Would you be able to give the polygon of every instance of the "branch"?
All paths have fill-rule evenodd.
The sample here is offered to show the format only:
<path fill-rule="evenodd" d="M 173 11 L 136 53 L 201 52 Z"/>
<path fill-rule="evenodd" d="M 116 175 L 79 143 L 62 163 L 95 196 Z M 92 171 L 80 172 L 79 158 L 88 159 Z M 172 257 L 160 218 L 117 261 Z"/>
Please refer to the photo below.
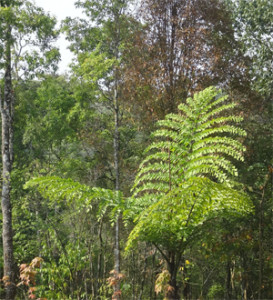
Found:
<path fill-rule="evenodd" d="M 194 193 L 195 199 L 194 203 L 193 203 L 189 213 L 188 218 L 186 222 L 186 226 L 187 228 L 190 218 L 191 214 L 192 214 L 194 207 L 197 201 L 197 198 Z M 200 190 L 199 194 L 201 194 L 201 193 L 204 188 Z"/>
<path fill-rule="evenodd" d="M 167 262 L 169 264 L 171 264 L 170 260 L 168 258 L 160 248 L 154 243 L 152 243 L 160 253 Z"/>

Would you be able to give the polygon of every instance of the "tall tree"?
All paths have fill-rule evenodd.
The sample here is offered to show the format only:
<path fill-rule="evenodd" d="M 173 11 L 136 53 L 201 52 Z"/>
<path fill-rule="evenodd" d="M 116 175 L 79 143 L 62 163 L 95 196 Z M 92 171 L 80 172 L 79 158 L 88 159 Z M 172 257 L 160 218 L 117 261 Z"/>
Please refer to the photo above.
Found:
<path fill-rule="evenodd" d="M 77 22 L 67 19 L 64 28 L 68 34 L 68 38 L 74 40 L 71 48 L 78 55 L 79 65 L 78 71 L 83 77 L 94 89 L 96 96 L 95 101 L 99 100 L 100 104 L 96 103 L 102 110 L 103 105 L 111 109 L 113 116 L 112 137 L 113 135 L 113 151 L 112 160 L 114 179 L 114 188 L 117 192 L 122 189 L 121 170 L 121 144 L 120 136 L 121 124 L 121 109 L 120 104 L 122 96 L 122 87 L 123 79 L 120 70 L 122 63 L 123 47 L 131 27 L 130 20 L 126 14 L 128 8 L 129 2 L 123 0 L 107 1 L 77 1 L 76 6 L 83 8 L 85 13 L 90 19 L 90 24 L 82 20 Z M 118 278 L 120 271 L 120 215 L 117 211 L 117 219 L 115 223 L 114 262 L 114 275 L 117 277 L 114 296 L 118 300 L 120 296 L 120 286 Z M 79 36 L 74 33 L 82 33 L 81 41 L 78 41 Z M 91 40 L 88 44 L 84 41 Z"/>
<path fill-rule="evenodd" d="M 3 240 L 4 262 L 4 278 L 7 299 L 13 299 L 15 296 L 15 273 L 13 257 L 13 244 L 12 221 L 11 188 L 12 187 L 11 176 L 12 167 L 14 159 L 13 134 L 13 127 L 15 104 L 15 96 L 12 77 L 19 71 L 12 68 L 19 62 L 25 61 L 27 66 L 32 65 L 29 61 L 22 59 L 22 51 L 16 52 L 16 46 L 21 45 L 21 39 L 17 40 L 16 37 L 19 35 L 28 35 L 27 40 L 33 38 L 35 34 L 39 37 L 35 44 L 41 49 L 40 55 L 43 55 L 50 46 L 50 42 L 44 45 L 43 37 L 57 37 L 53 32 L 53 28 L 57 22 L 54 21 L 49 23 L 42 29 L 37 26 L 36 22 L 42 19 L 46 24 L 46 19 L 52 21 L 49 16 L 44 16 L 43 11 L 36 8 L 31 2 L 25 1 L 2 0 L 0 4 L 1 33 L 0 38 L 2 42 L 0 49 L 0 66 L 4 73 L 4 94 L 0 93 L 1 103 L 2 131 L 2 202 L 3 224 Z M 49 60 L 51 61 L 56 59 L 56 52 Z M 31 8 L 32 15 L 29 14 Z M 44 36 L 40 35 L 43 31 Z"/>
<path fill-rule="evenodd" d="M 245 123 L 245 127 L 248 132 L 248 139 L 247 143 L 248 151 L 246 169 L 242 171 L 244 182 L 249 186 L 256 203 L 256 218 L 252 228 L 254 234 L 258 243 L 259 253 L 255 262 L 257 263 L 256 267 L 259 271 L 258 281 L 254 279 L 252 285 L 257 285 L 255 298 L 261 299 L 272 297 L 272 292 L 269 287 L 273 283 L 269 279 L 268 265 L 267 262 L 268 253 L 272 253 L 272 243 L 267 242 L 273 238 L 268 234 L 272 231 L 272 212 L 270 205 L 272 194 L 272 184 L 269 183 L 272 176 L 272 141 L 273 137 L 272 122 L 272 117 L 273 77 L 272 72 L 273 66 L 272 62 L 273 50 L 273 32 L 272 28 L 273 16 L 273 5 L 272 1 L 262 0 L 236 0 L 234 1 L 226 1 L 231 8 L 233 19 L 233 24 L 237 39 L 240 43 L 245 56 L 250 60 L 249 71 L 251 78 L 251 84 L 250 89 L 256 93 L 256 97 L 252 101 L 248 101 L 244 104 L 244 112 L 247 117 Z M 255 256 L 256 252 L 251 254 Z M 253 292 L 249 290 L 248 293 Z"/>
<path fill-rule="evenodd" d="M 11 74 L 12 70 L 11 65 L 11 50 L 12 40 L 11 29 L 12 31 L 11 22 L 11 1 L 1 1 L 1 14 L 4 10 L 5 15 L 4 40 L 5 49 L 4 50 L 5 71 L 4 78 L 4 95 L 2 96 L 0 91 L 1 107 L 2 129 L 2 199 L 1 203 L 3 218 L 3 230 L 2 234 L 3 240 L 4 268 L 4 275 L 3 280 L 5 284 L 6 294 L 6 299 L 14 299 L 15 295 L 15 285 L 14 281 L 15 277 L 15 268 L 13 254 L 13 244 L 12 221 L 12 211 L 10 195 L 11 187 L 11 175 L 13 156 L 13 142 L 12 138 L 13 132 L 13 123 L 14 99 L 13 95 Z"/>
<path fill-rule="evenodd" d="M 143 0 L 138 12 L 144 25 L 132 41 L 132 46 L 128 54 L 127 77 L 128 97 L 133 100 L 129 102 L 136 107 L 135 103 L 139 104 L 143 117 L 143 108 L 148 118 L 157 119 L 162 119 L 166 113 L 175 112 L 180 101 L 191 95 L 194 91 L 203 89 L 209 85 L 216 84 L 226 88 L 232 86 L 240 85 L 245 73 L 244 58 L 235 38 L 229 11 L 222 1 L 214 0 L 180 1 L 174 0 L 170 1 L 162 0 L 158 1 L 150 0 Z"/>
<path fill-rule="evenodd" d="M 273 83 L 272 72 L 273 39 L 272 41 L 273 35 L 272 25 L 273 19 L 273 5 L 272 1 L 262 0 L 252 0 L 248 1 L 244 0 L 234 0 L 236 1 L 225 0 L 231 8 L 233 19 L 234 20 L 233 24 L 237 39 L 241 42 L 242 49 L 246 56 L 251 59 L 250 73 L 252 78 L 253 86 L 259 93 L 268 98 L 272 97 L 272 87 Z"/>

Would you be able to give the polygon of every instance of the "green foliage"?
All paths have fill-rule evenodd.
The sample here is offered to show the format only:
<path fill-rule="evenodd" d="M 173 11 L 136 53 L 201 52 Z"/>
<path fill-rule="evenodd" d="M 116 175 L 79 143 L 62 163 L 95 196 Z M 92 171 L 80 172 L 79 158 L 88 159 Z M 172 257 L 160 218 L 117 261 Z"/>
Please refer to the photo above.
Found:
<path fill-rule="evenodd" d="M 266 0 L 238 0 L 232 1 L 228 0 L 227 2 L 231 5 L 234 19 L 234 25 L 237 37 L 242 43 L 243 49 L 246 55 L 252 59 L 251 74 L 255 89 L 264 96 L 269 97 L 272 95 L 272 88 L 273 80 L 272 75 L 273 35 L 272 27 L 273 17 L 273 2 Z"/>
<path fill-rule="evenodd" d="M 142 212 L 137 220 L 137 223 L 130 235 L 127 245 L 127 251 L 133 246 L 133 242 L 137 239 L 150 242 L 161 245 L 166 249 L 178 251 L 181 247 L 181 241 L 183 241 L 184 245 L 192 241 L 196 234 L 201 230 L 201 226 L 207 221 L 220 216 L 241 215 L 245 215 L 253 211 L 252 205 L 250 200 L 245 193 L 232 189 L 224 184 L 216 183 L 205 177 L 191 177 L 172 190 L 164 196 L 161 196 L 159 201 L 152 205 Z"/>
<path fill-rule="evenodd" d="M 80 120 L 78 130 L 80 134 L 80 139 L 91 164 L 86 165 L 86 169 L 92 170 L 93 178 L 86 178 L 90 184 L 114 189 L 115 179 L 119 177 L 119 188 L 127 194 L 130 188 L 138 162 L 137 151 L 142 153 L 143 145 L 134 141 L 140 135 L 133 116 L 129 111 L 124 108 L 128 100 L 124 86 L 124 72 L 121 70 L 124 64 L 124 55 L 125 45 L 132 35 L 136 22 L 130 15 L 130 1 L 119 0 L 111 1 L 95 1 L 84 0 L 76 2 L 76 6 L 83 9 L 86 19 L 77 19 L 65 18 L 62 29 L 66 34 L 71 43 L 71 49 L 78 58 L 72 66 L 75 83 L 74 93 L 77 102 L 70 114 L 71 119 L 77 116 Z M 113 147 L 113 139 L 118 147 Z M 112 163 L 118 157 L 118 163 Z M 118 165 L 119 171 L 115 169 Z M 121 176 L 116 176 L 117 172 Z"/>
<path fill-rule="evenodd" d="M 84 79 L 88 81 L 92 85 L 98 85 L 102 82 L 108 82 L 112 80 L 112 71 L 116 62 L 114 58 L 107 58 L 107 53 L 103 52 L 102 53 L 101 44 L 98 44 L 95 50 L 89 54 L 85 53 L 79 56 L 79 58 L 82 62 L 80 70 Z"/>
<path fill-rule="evenodd" d="M 30 95 L 31 99 L 27 102 L 20 102 L 20 108 L 26 110 L 29 115 L 25 121 L 23 140 L 25 147 L 29 147 L 30 144 L 34 156 L 41 158 L 50 154 L 62 157 L 61 151 L 65 152 L 62 146 L 63 142 L 67 142 L 75 137 L 75 133 L 72 122 L 68 119 L 68 115 L 73 106 L 75 101 L 69 93 L 69 86 L 63 78 L 48 77 L 40 83 L 35 95 Z"/>
<path fill-rule="evenodd" d="M 224 296 L 224 291 L 223 286 L 222 286 L 219 284 L 215 284 L 210 287 L 207 297 L 208 295 L 208 299 L 213 299 L 220 298 Z"/>
<path fill-rule="evenodd" d="M 226 103 L 227 96 L 223 96 L 217 88 L 211 87 L 187 99 L 186 104 L 179 104 L 180 114 L 168 114 L 163 121 L 158 121 L 160 128 L 153 133 L 153 137 L 161 140 L 152 143 L 146 151 L 151 153 L 142 162 L 135 181 L 133 200 L 133 211 L 128 212 L 129 216 L 138 215 L 135 219 L 136 224 L 129 236 L 126 248 L 127 253 L 134 246 L 136 241 L 143 241 L 151 243 L 156 247 L 166 262 L 170 277 L 167 295 L 168 299 L 176 298 L 179 293 L 176 281 L 179 267 L 186 249 L 196 241 L 208 229 L 205 225 L 215 219 L 248 215 L 253 211 L 252 203 L 245 193 L 237 190 L 235 182 L 231 180 L 237 173 L 237 169 L 232 161 L 236 160 L 243 161 L 244 146 L 239 141 L 235 140 L 233 136 L 245 137 L 246 132 L 235 125 L 243 119 L 227 112 L 235 107 L 235 103 Z M 185 287 L 189 279 L 183 275 L 182 283 Z"/>
<path fill-rule="evenodd" d="M 109 20 L 113 20 L 114 16 L 123 12 L 124 12 L 132 0 L 119 0 L 113 1 L 105 0 L 101 1 L 93 0 L 80 0 L 76 1 L 76 7 L 80 7 L 84 9 L 85 13 L 90 17 L 93 22 L 96 21 L 99 25 L 102 23 L 106 22 L 106 24 Z"/>
<path fill-rule="evenodd" d="M 75 205 L 74 207 L 79 210 L 83 209 L 91 210 L 94 204 L 98 204 L 98 212 L 97 214 L 99 219 L 103 216 L 108 208 L 111 208 L 111 215 L 114 220 L 124 203 L 121 191 L 112 191 L 112 190 L 95 187 L 92 188 L 88 186 L 81 184 L 70 179 L 64 179 L 59 177 L 53 176 L 45 177 L 35 178 L 31 180 L 26 183 L 25 188 L 36 188 L 37 190 L 43 197 L 48 199 L 51 206 L 55 209 L 59 207 L 61 209 L 64 205 L 70 206 Z"/>
<path fill-rule="evenodd" d="M 244 131 L 236 126 L 243 118 L 231 113 L 235 106 L 217 88 L 209 88 L 189 99 L 176 110 L 177 101 L 190 93 L 198 81 L 198 87 L 207 86 L 209 81 L 242 84 L 240 75 L 246 71 L 247 62 L 240 58 L 238 47 L 230 38 L 234 33 L 228 20 L 228 12 L 222 8 L 223 1 L 214 0 L 186 1 L 143 1 L 161 9 L 159 14 L 152 15 L 151 27 L 140 23 L 131 15 L 129 1 L 119 0 L 77 0 L 76 5 L 85 11 L 87 19 L 65 19 L 63 29 L 77 58 L 73 64 L 71 78 L 43 76 L 43 80 L 19 80 L 33 78 L 50 70 L 55 71 L 59 53 L 51 44 L 57 37 L 56 20 L 28 1 L 13 1 L 13 8 L 0 7 L 0 65 L 3 61 L 5 25 L 9 22 L 13 27 L 13 64 L 17 81 L 14 86 L 15 104 L 14 152 L 15 156 L 12 181 L 15 263 L 30 262 L 37 254 L 45 259 L 37 274 L 36 297 L 52 299 L 110 299 L 112 291 L 107 278 L 113 266 L 113 224 L 120 212 L 126 211 L 126 228 L 120 218 L 121 268 L 125 278 L 121 285 L 123 299 L 132 297 L 150 299 L 156 297 L 153 291 L 167 295 L 173 288 L 170 282 L 177 270 L 177 286 L 181 289 L 191 286 L 191 298 L 225 298 L 230 290 L 230 298 L 239 298 L 243 290 L 247 298 L 258 298 L 258 290 L 263 288 L 263 298 L 272 299 L 272 227 L 272 142 L 271 114 L 265 101 L 252 102 L 241 115 L 245 114 Z M 236 38 L 240 40 L 246 57 L 252 58 L 251 76 L 256 90 L 270 99 L 272 47 L 272 3 L 265 0 L 226 0 L 233 4 Z M 113 171 L 113 94 L 115 74 L 118 78 L 120 109 L 120 177 L 122 194 L 113 191 L 115 175 Z M 179 111 L 158 122 L 158 130 L 153 133 L 154 142 L 146 149 L 146 157 L 140 166 L 133 189 L 134 196 L 125 200 L 124 195 L 129 195 L 139 162 L 155 120 L 171 111 Z M 176 7 L 183 28 L 177 23 L 174 51 L 171 50 L 171 39 L 166 11 Z M 256 211 L 253 217 L 245 217 L 254 210 L 251 202 L 238 183 L 233 181 L 238 173 L 252 196 Z M 212 62 L 211 66 L 195 72 L 201 58 L 205 64 Z M 52 176 L 32 179 L 22 188 L 26 180 L 43 174 L 58 175 L 69 179 Z M 27 298 L 24 289 L 18 289 L 18 298 Z M 244 148 L 242 141 L 247 148 L 246 163 L 242 166 Z M 127 257 L 123 252 L 130 229 L 132 231 L 127 244 Z M 169 40 L 162 37 L 164 26 Z M 241 104 L 250 103 L 243 95 Z M 203 40 L 207 45 L 208 52 L 203 50 Z M 181 53 L 184 59 L 172 59 Z M 168 81 L 168 75 L 173 75 L 174 81 Z M 192 23 L 200 15 L 200 23 Z M 135 87 L 126 86 L 129 80 Z M 231 92 L 236 100 L 236 89 Z M 208 24 L 207 30 L 203 30 L 203 24 Z M 172 62 L 177 70 L 171 71 Z M 31 45 L 20 49 L 20 45 Z"/>
<path fill-rule="evenodd" d="M 134 240 L 138 239 L 155 243 L 176 251 L 181 248 L 181 243 L 192 238 L 196 229 L 205 222 L 222 212 L 246 214 L 252 211 L 252 206 L 246 194 L 239 192 L 232 188 L 230 178 L 237 175 L 237 170 L 231 159 L 243 160 L 244 146 L 231 136 L 245 136 L 245 131 L 232 124 L 240 122 L 243 118 L 232 115 L 222 116 L 223 112 L 234 108 L 234 103 L 226 103 L 227 96 L 222 96 L 217 88 L 211 87 L 199 93 L 195 94 L 194 98 L 188 98 L 186 104 L 179 104 L 180 114 L 168 114 L 164 120 L 159 122 L 160 129 L 152 133 L 155 138 L 161 137 L 161 141 L 152 143 L 146 151 L 156 150 L 156 152 L 149 155 L 144 159 L 137 174 L 133 191 L 136 199 L 135 204 L 139 210 L 146 207 L 137 220 L 137 224 L 131 233 L 127 245 L 127 250 L 131 247 Z M 212 181 L 216 179 L 219 183 Z"/>
<path fill-rule="evenodd" d="M 12 53 L 13 67 L 16 79 L 27 78 L 33 78 L 41 75 L 52 70 L 54 73 L 57 69 L 57 64 L 60 59 L 60 54 L 57 48 L 53 46 L 53 42 L 58 38 L 58 30 L 56 29 L 57 19 L 44 12 L 42 8 L 38 7 L 30 1 L 11 1 L 10 7 L 6 7 L 0 6 L 0 41 L 5 38 L 2 34 L 6 25 L 9 24 L 12 28 Z M 3 62 L 1 61 L 3 52 L 2 46 L 0 44 L 0 69 Z"/>
<path fill-rule="evenodd" d="M 102 278 L 101 264 L 105 264 L 108 269 L 107 260 L 111 261 L 111 257 L 102 256 L 103 246 L 106 252 L 107 242 L 103 239 L 110 239 L 105 237 L 102 228 L 106 227 L 105 219 L 109 225 L 109 231 L 113 230 L 110 225 L 113 225 L 124 208 L 124 200 L 121 192 L 95 187 L 92 188 L 69 179 L 65 179 L 54 176 L 48 176 L 46 177 L 34 178 L 26 183 L 25 188 L 29 190 L 35 190 L 48 201 L 43 204 L 44 208 L 38 208 L 39 212 L 40 226 L 41 233 L 39 233 L 40 249 L 41 255 L 44 259 L 44 263 L 41 271 L 40 282 L 38 290 L 40 296 L 57 299 L 61 299 L 66 298 L 68 294 L 72 299 L 83 296 L 91 290 L 96 291 L 101 297 L 104 293 L 103 287 L 106 282 L 106 278 Z M 89 282 L 88 288 L 82 289 L 82 281 Z M 108 253 L 110 253 L 110 249 L 107 249 Z M 90 268 L 90 264 L 95 267 Z"/>
<path fill-rule="evenodd" d="M 195 176 L 208 176 L 222 183 L 227 183 L 231 180 L 232 176 L 237 176 L 238 172 L 232 160 L 236 159 L 243 162 L 243 154 L 245 147 L 231 136 L 246 136 L 245 131 L 235 126 L 236 123 L 243 121 L 241 117 L 233 115 L 224 116 L 223 114 L 235 107 L 235 103 L 226 103 L 227 97 L 214 87 L 210 87 L 199 93 L 195 94 L 193 98 L 188 98 L 185 104 L 179 104 L 180 114 L 168 114 L 165 119 L 158 122 L 160 128 L 151 135 L 160 141 L 153 142 L 146 150 L 146 152 L 153 152 L 144 159 L 140 165 L 133 189 L 133 196 L 137 198 L 146 205 L 157 201 L 160 197 L 181 184 L 181 182 L 186 181 Z"/>
<path fill-rule="evenodd" d="M 78 282 L 84 272 L 88 271 L 88 260 L 90 259 L 86 245 L 83 236 L 79 236 L 78 228 L 74 226 L 74 240 L 69 240 L 65 241 L 62 236 L 62 232 L 58 229 L 49 227 L 46 232 L 51 238 L 47 241 L 51 243 L 51 247 L 44 241 L 42 242 L 43 248 L 42 253 L 45 259 L 41 269 L 40 269 L 39 284 L 37 287 L 37 291 L 40 297 L 52 299 L 64 299 L 69 295 L 71 299 L 84 293 L 79 287 Z M 63 222 L 62 226 L 68 225 Z M 56 256 L 58 256 L 58 260 L 56 262 Z"/>

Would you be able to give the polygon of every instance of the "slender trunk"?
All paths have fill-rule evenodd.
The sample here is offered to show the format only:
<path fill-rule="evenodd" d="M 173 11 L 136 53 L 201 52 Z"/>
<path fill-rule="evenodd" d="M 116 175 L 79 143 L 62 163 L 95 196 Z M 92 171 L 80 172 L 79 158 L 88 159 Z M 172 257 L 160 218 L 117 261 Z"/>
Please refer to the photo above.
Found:
<path fill-rule="evenodd" d="M 141 300 L 142 299 L 142 295 L 144 291 L 145 281 L 147 280 L 146 277 L 146 273 L 148 262 L 147 247 L 146 248 L 144 253 L 145 253 L 144 267 L 142 273 L 142 278 L 140 286 L 141 286 L 140 291 L 138 298 L 138 300 Z"/>
<path fill-rule="evenodd" d="M 96 276 L 97 280 L 96 288 L 97 292 L 100 288 L 102 283 L 102 270 L 103 272 L 102 267 L 103 249 L 102 229 L 103 223 L 103 218 L 101 218 L 99 226 L 99 230 L 98 234 L 99 240 L 99 251 L 97 265 L 97 273 L 95 277 L 94 275 L 94 279 Z"/>
<path fill-rule="evenodd" d="M 89 258 L 90 268 L 91 288 L 91 293 L 92 299 L 95 299 L 96 292 L 95 287 L 95 282 L 94 282 L 96 277 L 94 271 L 93 262 L 92 251 L 91 240 L 89 243 Z"/>
<path fill-rule="evenodd" d="M 117 78 L 115 83 L 114 98 L 114 116 L 115 120 L 114 143 L 114 158 L 115 180 L 115 191 L 118 193 L 120 189 L 119 163 L 119 108 L 118 103 L 117 82 Z M 114 258 L 114 266 L 115 276 L 118 276 L 120 272 L 120 249 L 119 244 L 120 219 L 120 215 L 118 215 L 117 220 L 115 224 L 115 235 Z M 120 299 L 120 283 L 118 279 L 114 288 L 114 295 L 113 299 L 117 299 L 116 300 Z"/>
<path fill-rule="evenodd" d="M 15 274 L 14 269 L 13 246 L 12 219 L 12 209 L 10 196 L 11 188 L 11 175 L 13 152 L 12 132 L 13 103 L 11 71 L 11 28 L 8 24 L 6 35 L 5 62 L 6 61 L 4 81 L 4 96 L 1 100 L 2 133 L 2 201 L 1 203 L 3 219 L 3 230 L 2 234 L 3 240 L 4 266 L 4 275 L 3 280 L 5 284 L 6 295 L 6 299 L 14 299 L 16 287 L 14 283 L 14 278 Z"/>
<path fill-rule="evenodd" d="M 227 275 L 226 280 L 226 298 L 227 300 L 232 299 L 232 293 L 231 276 L 231 262 L 232 261 L 228 260 L 226 268 Z"/>
<path fill-rule="evenodd" d="M 249 285 L 248 280 L 247 269 L 249 265 L 249 263 L 244 255 L 243 257 L 242 255 L 242 260 L 241 265 L 242 269 L 241 276 L 241 296 L 243 300 L 248 300 L 249 298 L 248 291 L 248 287 Z"/>
<path fill-rule="evenodd" d="M 119 97 L 118 93 L 119 87 L 119 78 L 117 66 L 114 71 L 114 95 L 113 99 L 114 111 L 114 138 L 113 142 L 114 150 L 114 158 L 115 180 L 115 189 L 117 196 L 120 190 L 120 179 L 119 158 L 120 144 L 119 123 L 120 119 L 119 102 Z M 119 211 L 118 213 L 117 220 L 115 224 L 115 235 L 114 258 L 114 266 L 115 276 L 117 276 L 116 284 L 114 287 L 114 294 L 112 299 L 119 300 L 120 298 L 120 282 L 119 278 L 120 270 L 120 243 L 119 239 L 120 223 L 120 219 L 121 217 Z M 119 57 L 120 35 L 120 14 L 119 10 L 114 12 L 115 23 L 117 27 L 114 35 L 115 43 L 115 57 L 118 61 Z"/>
<path fill-rule="evenodd" d="M 259 227 L 259 283 L 258 298 L 259 300 L 262 299 L 262 294 L 263 276 L 263 244 L 264 228 L 263 224 L 264 214 L 264 194 L 265 190 L 263 189 L 260 201 L 260 208 Z"/>
<path fill-rule="evenodd" d="M 156 295 L 154 290 L 155 276 L 155 272 L 153 271 L 152 274 L 150 289 L 150 299 L 156 299 Z M 157 251 L 155 251 L 152 258 L 152 265 L 151 270 L 154 270 L 155 270 L 155 267 Z"/>
<path fill-rule="evenodd" d="M 272 167 L 270 169 L 270 173 L 271 175 L 270 174 L 271 184 L 271 195 L 273 195 L 273 164 Z M 273 252 L 273 208 L 271 208 L 271 214 L 272 230 L 272 254 Z M 271 276 L 272 280 L 271 279 L 272 292 L 272 296 L 273 294 L 273 269 L 272 267 L 272 272 Z"/>
<path fill-rule="evenodd" d="M 175 45 L 176 39 L 177 15 L 177 4 L 175 3 L 171 8 L 170 14 L 171 16 L 171 36 L 170 51 L 169 72 L 169 77 L 170 75 L 169 82 L 169 88 L 167 89 L 169 100 L 169 109 L 168 107 L 169 112 L 174 112 L 175 108 L 174 88 L 175 82 Z"/>
<path fill-rule="evenodd" d="M 265 198 L 265 194 L 266 188 L 272 177 L 273 172 L 271 167 L 269 167 L 269 171 L 267 175 L 265 177 L 264 183 L 261 188 L 262 192 L 260 200 L 259 215 L 259 282 L 258 299 L 262 299 L 263 297 L 263 292 L 262 294 L 263 288 L 263 278 L 264 268 L 263 257 L 264 253 L 263 251 L 264 225 L 264 212 Z"/>

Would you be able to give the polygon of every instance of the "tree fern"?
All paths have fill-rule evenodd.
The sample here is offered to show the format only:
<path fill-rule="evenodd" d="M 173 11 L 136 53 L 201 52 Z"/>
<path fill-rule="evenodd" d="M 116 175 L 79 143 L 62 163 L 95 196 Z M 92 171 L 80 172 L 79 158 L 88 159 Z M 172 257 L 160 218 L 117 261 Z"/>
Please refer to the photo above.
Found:
<path fill-rule="evenodd" d="M 140 165 L 133 189 L 133 196 L 141 202 L 142 198 L 149 194 L 152 202 L 151 194 L 155 196 L 154 201 L 160 196 L 176 187 L 184 181 L 197 176 L 202 177 L 206 176 L 218 182 L 222 183 L 230 180 L 233 176 L 237 176 L 237 169 L 232 161 L 243 161 L 243 153 L 245 149 L 241 142 L 235 139 L 235 137 L 242 137 L 246 135 L 244 130 L 236 126 L 243 119 L 239 116 L 233 115 L 230 111 L 235 107 L 235 103 L 229 103 L 227 100 L 228 96 L 221 93 L 222 92 L 214 87 L 209 87 L 203 91 L 195 94 L 193 98 L 188 98 L 185 104 L 178 105 L 179 113 L 167 115 L 164 120 L 158 122 L 159 127 L 151 136 L 156 140 L 146 149 L 147 156 Z"/>
<path fill-rule="evenodd" d="M 225 218 L 235 213 L 241 216 L 250 213 L 253 209 L 250 199 L 246 194 L 231 187 L 227 182 L 231 178 L 237 175 L 237 169 L 233 162 L 235 160 L 243 161 L 244 146 L 234 137 L 241 137 L 246 135 L 245 131 L 235 125 L 243 119 L 229 112 L 235 107 L 235 103 L 227 103 L 227 96 L 222 95 L 220 90 L 210 87 L 188 99 L 185 104 L 179 104 L 179 114 L 168 114 L 164 120 L 158 122 L 159 129 L 154 132 L 153 136 L 156 140 L 147 149 L 147 156 L 141 164 L 133 188 L 132 205 L 128 217 L 134 216 L 136 224 L 129 236 L 126 249 L 131 249 L 137 240 L 149 242 L 155 245 L 165 261 L 169 276 L 169 288 L 172 292 L 168 293 L 168 299 L 177 299 L 178 291 L 177 274 L 183 260 L 183 256 L 189 244 L 204 233 L 205 224 L 222 214 Z"/>

